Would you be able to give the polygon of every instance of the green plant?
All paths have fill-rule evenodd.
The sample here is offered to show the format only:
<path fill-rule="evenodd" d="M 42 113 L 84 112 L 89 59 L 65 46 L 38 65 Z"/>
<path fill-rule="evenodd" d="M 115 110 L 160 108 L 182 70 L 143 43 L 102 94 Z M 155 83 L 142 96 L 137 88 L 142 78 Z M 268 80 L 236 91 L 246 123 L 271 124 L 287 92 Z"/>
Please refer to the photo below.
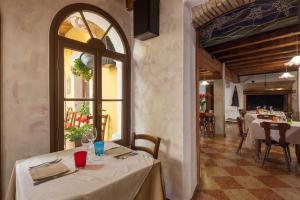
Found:
<path fill-rule="evenodd" d="M 85 65 L 81 60 L 81 58 L 82 54 L 80 57 L 74 60 L 74 65 L 72 69 L 72 71 L 75 76 L 79 76 L 84 80 L 88 81 L 92 78 L 93 74 L 93 70 L 91 66 Z"/>
<path fill-rule="evenodd" d="M 84 115 L 89 115 L 90 113 L 90 109 L 88 104 L 84 103 L 82 105 L 81 103 L 80 112 Z"/>
<path fill-rule="evenodd" d="M 89 124 L 86 124 L 81 127 L 76 128 L 72 128 L 68 131 L 71 133 L 66 134 L 65 137 L 66 140 L 73 141 L 73 142 L 79 140 L 81 140 L 83 135 L 86 134 L 87 131 L 92 129 L 93 126 Z"/>

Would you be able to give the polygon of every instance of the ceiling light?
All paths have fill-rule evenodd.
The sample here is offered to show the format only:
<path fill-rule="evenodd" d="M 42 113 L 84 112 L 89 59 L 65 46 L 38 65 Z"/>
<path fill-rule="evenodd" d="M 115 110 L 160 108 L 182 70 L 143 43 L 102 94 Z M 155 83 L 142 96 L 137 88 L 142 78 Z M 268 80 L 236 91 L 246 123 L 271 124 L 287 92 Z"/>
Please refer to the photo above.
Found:
<path fill-rule="evenodd" d="M 298 48 L 298 35 L 296 35 L 296 43 L 297 41 L 296 46 L 296 56 L 293 57 L 289 62 L 285 63 L 285 66 L 290 66 L 288 67 L 293 66 L 299 66 L 300 64 L 300 58 Z"/>
<path fill-rule="evenodd" d="M 203 81 L 202 81 L 200 85 L 206 86 L 209 85 L 209 82 L 205 80 Z"/>
<path fill-rule="evenodd" d="M 287 72 L 285 72 L 280 76 L 279 77 L 279 78 L 284 79 L 292 78 L 295 76 L 290 73 L 286 71 Z"/>
<path fill-rule="evenodd" d="M 290 61 L 285 64 L 287 66 L 299 66 L 300 64 L 300 56 L 298 55 L 297 55 L 293 57 Z"/>

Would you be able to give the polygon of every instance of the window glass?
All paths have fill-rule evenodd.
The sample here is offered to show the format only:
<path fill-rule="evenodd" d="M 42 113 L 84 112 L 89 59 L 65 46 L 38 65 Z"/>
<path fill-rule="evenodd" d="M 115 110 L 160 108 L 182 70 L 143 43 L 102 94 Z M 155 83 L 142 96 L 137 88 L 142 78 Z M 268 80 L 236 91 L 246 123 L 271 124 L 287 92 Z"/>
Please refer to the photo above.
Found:
<path fill-rule="evenodd" d="M 112 99 L 116 100 L 118 99 L 122 99 L 122 83 L 123 85 L 122 78 L 122 62 L 109 58 L 103 57 L 102 60 L 102 99 Z"/>
<path fill-rule="evenodd" d="M 59 28 L 58 34 L 61 36 L 78 41 L 86 43 L 90 38 L 90 36 L 83 20 L 79 12 L 75 12 L 65 19 L 61 24 Z"/>
<path fill-rule="evenodd" d="M 85 18 L 88 22 L 92 33 L 95 38 L 102 39 L 102 38 L 104 34 L 107 30 L 111 24 L 106 19 L 99 15 L 91 12 L 83 11 L 83 14 Z"/>
<path fill-rule="evenodd" d="M 94 56 L 91 54 L 78 51 L 66 48 L 64 50 L 64 98 L 93 98 L 94 68 Z"/>
<path fill-rule="evenodd" d="M 113 26 L 109 31 L 107 35 L 111 41 L 113 45 L 114 49 L 114 51 L 120 53 L 124 54 L 125 53 L 124 46 L 122 40 L 119 35 L 115 28 Z"/>

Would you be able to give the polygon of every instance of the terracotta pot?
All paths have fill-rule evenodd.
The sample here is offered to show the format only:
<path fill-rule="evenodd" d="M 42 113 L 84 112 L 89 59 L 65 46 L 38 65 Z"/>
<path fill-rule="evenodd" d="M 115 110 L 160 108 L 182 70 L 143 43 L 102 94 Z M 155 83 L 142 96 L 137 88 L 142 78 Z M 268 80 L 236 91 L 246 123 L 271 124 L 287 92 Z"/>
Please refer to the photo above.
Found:
<path fill-rule="evenodd" d="M 74 140 L 75 147 L 79 147 L 82 146 L 81 141 L 82 140 L 76 140 L 75 142 Z"/>

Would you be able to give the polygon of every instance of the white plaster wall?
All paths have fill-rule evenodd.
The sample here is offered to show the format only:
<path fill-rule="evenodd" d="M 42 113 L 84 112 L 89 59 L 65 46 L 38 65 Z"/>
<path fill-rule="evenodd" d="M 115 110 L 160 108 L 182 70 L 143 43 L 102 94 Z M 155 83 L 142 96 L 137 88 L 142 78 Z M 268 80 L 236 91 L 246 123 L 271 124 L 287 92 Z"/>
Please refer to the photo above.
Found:
<path fill-rule="evenodd" d="M 190 7 L 191 9 L 191 5 L 187 2 L 185 2 L 183 8 L 183 16 L 184 20 L 183 25 L 183 65 L 183 134 L 184 156 L 184 166 L 183 171 L 184 179 L 184 186 L 183 190 L 185 199 L 190 199 L 192 196 L 194 191 L 197 184 L 197 162 L 196 139 L 195 141 L 196 135 L 196 104 L 196 94 L 195 71 L 195 62 L 196 40 L 196 34 L 191 22 L 192 22 Z"/>
<path fill-rule="evenodd" d="M 224 134 L 224 103 L 225 99 L 224 91 L 224 87 L 223 80 L 221 79 L 219 80 L 214 80 L 214 106 L 215 124 L 215 133 L 218 134 Z"/>
<path fill-rule="evenodd" d="M 194 55 L 194 34 L 189 23 L 188 8 L 183 8 L 183 0 L 162 0 L 160 3 L 160 36 L 146 41 L 134 40 L 133 57 L 134 68 L 132 72 L 132 92 L 133 122 L 132 126 L 135 132 L 144 132 L 161 137 L 162 141 L 160 149 L 159 158 L 162 162 L 165 177 L 167 197 L 174 200 L 190 199 L 195 188 L 196 184 L 196 175 L 195 144 L 194 135 L 195 127 L 194 102 L 192 90 L 195 93 L 193 81 Z"/>
<path fill-rule="evenodd" d="M 2 17 L 3 47 L 3 115 L 3 149 L 2 153 L 3 157 L 4 192 L 15 161 L 21 159 L 35 155 L 49 152 L 50 148 L 49 117 L 49 31 L 52 20 L 57 12 L 67 5 L 80 2 L 89 3 L 98 6 L 112 15 L 119 23 L 127 35 L 129 42 L 131 39 L 131 15 L 125 9 L 124 0 L 87 0 L 83 1 L 73 0 L 28 0 L 24 1 L 16 0 L 1 0 L 0 9 Z"/>

